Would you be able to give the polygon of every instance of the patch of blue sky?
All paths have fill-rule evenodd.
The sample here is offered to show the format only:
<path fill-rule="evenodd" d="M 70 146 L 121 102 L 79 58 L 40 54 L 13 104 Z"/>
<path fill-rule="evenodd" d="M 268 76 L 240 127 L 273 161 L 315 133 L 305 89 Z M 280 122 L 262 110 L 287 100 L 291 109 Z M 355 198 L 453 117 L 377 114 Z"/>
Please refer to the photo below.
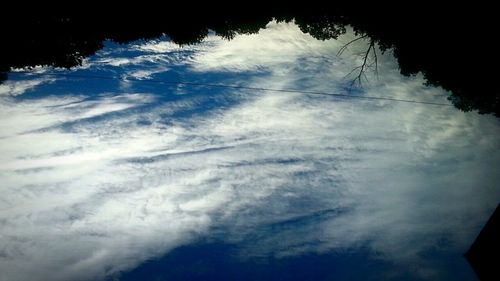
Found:
<path fill-rule="evenodd" d="M 303 33 L 293 23 L 272 23 L 258 34 L 236 36 L 231 42 L 210 36 L 203 44 L 179 47 L 166 38 L 123 45 L 107 42 L 106 47 L 74 70 L 35 69 L 31 75 L 12 73 L 0 89 L 0 177 L 2 196 L 0 203 L 0 270 L 6 280 L 94 280 L 111 278 L 130 271 L 124 278 L 156 276 L 147 261 L 155 260 L 153 268 L 178 268 L 178 260 L 202 259 L 213 276 L 224 278 L 223 268 L 241 277 L 254 265 L 260 277 L 294 273 L 318 277 L 344 276 L 366 281 L 366 275 L 408 280 L 449 280 L 459 276 L 472 277 L 462 255 L 500 198 L 498 166 L 500 138 L 498 120 L 493 117 L 460 112 L 450 107 L 344 98 L 319 95 L 160 83 L 166 81 L 237 85 L 257 88 L 290 89 L 445 102 L 447 92 L 423 85 L 422 77 L 402 77 L 391 54 L 379 56 L 379 79 L 370 74 L 363 87 L 347 91 L 350 70 L 359 64 L 359 57 L 348 55 L 367 47 L 360 41 L 341 57 L 336 56 L 338 49 L 355 35 L 349 33 L 338 41 L 318 41 Z M 215 250 L 221 261 L 207 260 Z M 254 257 L 270 259 L 270 263 L 256 263 Z M 357 271 L 358 265 L 367 266 L 367 271 Z M 314 263 L 321 265 L 316 276 Z"/>

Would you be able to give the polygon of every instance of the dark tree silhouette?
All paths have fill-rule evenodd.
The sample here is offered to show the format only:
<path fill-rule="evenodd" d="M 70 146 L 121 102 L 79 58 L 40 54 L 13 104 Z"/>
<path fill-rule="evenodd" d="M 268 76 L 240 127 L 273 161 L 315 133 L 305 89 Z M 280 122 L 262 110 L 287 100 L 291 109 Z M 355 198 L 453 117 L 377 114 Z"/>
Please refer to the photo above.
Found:
<path fill-rule="evenodd" d="M 80 64 L 83 58 L 93 54 L 103 46 L 103 41 L 109 39 L 122 43 L 140 39 L 150 39 L 166 34 L 177 44 L 193 44 L 202 41 L 210 30 L 227 39 L 231 39 L 237 34 L 247 34 L 257 32 L 273 19 L 280 21 L 295 21 L 301 30 L 320 40 L 335 39 L 346 32 L 346 27 L 351 25 L 358 37 L 369 39 L 369 46 L 364 56 L 363 64 L 355 69 L 355 83 L 360 83 L 367 68 L 376 66 L 376 44 L 383 51 L 392 50 L 403 75 L 412 75 L 421 72 L 429 85 L 439 86 L 451 92 L 450 99 L 457 108 L 465 111 L 476 110 L 480 113 L 492 113 L 500 118 L 500 94 L 496 82 L 496 71 L 489 70 L 497 65 L 496 51 L 493 42 L 496 36 L 496 20 L 485 17 L 480 19 L 437 15 L 385 15 L 341 16 L 333 15 L 324 8 L 319 7 L 315 10 L 304 9 L 285 12 L 265 11 L 251 13 L 224 13 L 220 11 L 213 13 L 193 14 L 188 11 L 177 11 L 166 16 L 124 16 L 61 17 L 39 15 L 33 18 L 20 15 L 6 15 L 0 19 L 0 23 L 4 28 L 0 58 L 0 83 L 7 78 L 6 74 L 13 67 L 17 68 L 44 65 L 69 68 Z M 11 25 L 19 21 L 18 17 L 22 18 L 23 25 Z"/>

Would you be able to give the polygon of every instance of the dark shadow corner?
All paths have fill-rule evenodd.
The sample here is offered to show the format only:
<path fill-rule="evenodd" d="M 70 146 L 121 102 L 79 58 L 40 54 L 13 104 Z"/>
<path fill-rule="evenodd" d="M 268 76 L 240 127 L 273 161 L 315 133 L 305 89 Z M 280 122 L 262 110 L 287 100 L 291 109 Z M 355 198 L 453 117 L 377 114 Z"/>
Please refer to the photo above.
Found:
<path fill-rule="evenodd" d="M 464 255 L 481 281 L 494 280 L 500 280 L 500 245 L 499 241 L 500 235 L 500 203 L 473 243 L 469 250 Z"/>

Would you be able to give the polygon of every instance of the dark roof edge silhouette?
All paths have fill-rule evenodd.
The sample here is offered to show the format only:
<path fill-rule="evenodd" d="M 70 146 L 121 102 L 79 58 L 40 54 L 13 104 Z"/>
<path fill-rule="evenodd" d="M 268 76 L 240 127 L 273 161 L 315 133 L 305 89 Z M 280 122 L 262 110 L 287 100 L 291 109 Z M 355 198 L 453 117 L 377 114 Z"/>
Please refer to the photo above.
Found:
<path fill-rule="evenodd" d="M 465 256 L 481 281 L 494 280 L 500 280 L 500 223 L 500 204 L 499 204 L 487 222 L 470 248 L 465 254 Z"/>

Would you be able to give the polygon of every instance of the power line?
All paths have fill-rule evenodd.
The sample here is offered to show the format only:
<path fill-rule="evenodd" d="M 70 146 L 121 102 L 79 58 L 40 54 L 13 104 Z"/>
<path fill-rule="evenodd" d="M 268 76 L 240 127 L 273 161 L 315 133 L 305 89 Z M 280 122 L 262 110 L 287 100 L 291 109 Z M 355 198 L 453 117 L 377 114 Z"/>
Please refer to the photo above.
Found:
<path fill-rule="evenodd" d="M 147 79 L 147 80 L 131 77 L 122 77 L 98 75 L 79 74 L 57 73 L 35 73 L 44 76 L 53 76 L 75 78 L 110 80 L 122 80 L 134 82 L 139 82 L 154 83 L 174 85 L 198 86 L 218 88 L 241 89 L 261 91 L 278 92 L 297 93 L 313 95 L 331 96 L 357 99 L 374 100 L 381 100 L 399 102 L 443 106 L 454 107 L 450 104 L 411 100 L 383 97 L 365 96 L 335 93 L 322 92 L 318 91 L 297 90 L 291 89 L 279 89 L 259 87 L 252 87 L 235 85 L 194 82 L 171 81 L 160 79 Z M 32 72 L 24 71 L 17 71 L 13 73 L 26 74 L 33 74 Z"/>

